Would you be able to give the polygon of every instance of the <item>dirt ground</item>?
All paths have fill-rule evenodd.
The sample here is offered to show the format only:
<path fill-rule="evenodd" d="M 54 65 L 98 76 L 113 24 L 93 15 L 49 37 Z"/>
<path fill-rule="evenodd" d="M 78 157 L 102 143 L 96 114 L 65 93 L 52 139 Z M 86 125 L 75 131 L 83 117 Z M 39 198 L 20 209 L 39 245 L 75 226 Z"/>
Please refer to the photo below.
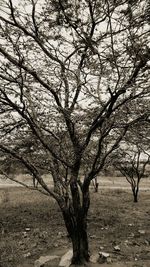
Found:
<path fill-rule="evenodd" d="M 60 254 L 64 254 L 71 245 L 68 239 L 60 211 L 55 202 L 51 199 L 39 193 L 30 191 L 24 188 L 14 187 L 8 188 L 0 188 L 0 267 L 31 267 L 36 259 L 43 255 Z M 91 188 L 91 207 L 89 212 L 88 223 L 89 241 L 91 253 L 95 253 L 100 251 L 105 252 L 110 254 L 111 263 L 107 264 L 103 264 L 95 266 L 126 267 L 146 267 L 150 266 L 150 191 L 142 190 L 140 193 L 139 203 L 133 203 L 132 194 L 130 190 L 112 189 L 101 188 L 98 193 L 94 193 Z M 115 250 L 116 245 L 120 248 Z M 95 265 L 90 264 L 90 267 Z"/>

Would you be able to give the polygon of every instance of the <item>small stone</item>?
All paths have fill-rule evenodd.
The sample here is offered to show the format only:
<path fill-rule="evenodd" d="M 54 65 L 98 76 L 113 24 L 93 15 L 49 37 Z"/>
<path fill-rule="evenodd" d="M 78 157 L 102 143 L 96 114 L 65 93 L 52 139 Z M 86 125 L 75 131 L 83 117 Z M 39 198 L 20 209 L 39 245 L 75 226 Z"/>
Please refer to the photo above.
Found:
<path fill-rule="evenodd" d="M 110 254 L 105 252 L 99 252 L 99 256 L 98 263 L 102 264 L 103 263 L 107 262 L 107 260 L 110 256 Z"/>
<path fill-rule="evenodd" d="M 25 228 L 25 231 L 28 232 L 32 229 L 30 228 Z"/>
<path fill-rule="evenodd" d="M 119 252 L 121 250 L 119 246 L 117 244 L 114 248 L 115 251 Z"/>
<path fill-rule="evenodd" d="M 108 264 L 113 262 L 112 261 L 112 260 L 109 256 L 106 260 L 106 261 Z"/>
<path fill-rule="evenodd" d="M 53 267 L 58 266 L 59 261 L 60 257 L 55 255 L 54 256 L 52 255 L 48 256 L 42 256 L 37 260 L 35 261 L 34 266 L 35 267 L 40 267 L 44 266 L 44 267 L 48 266 L 46 267 Z"/>
<path fill-rule="evenodd" d="M 59 266 L 60 267 L 69 267 L 71 265 L 71 261 L 73 256 L 73 252 L 71 248 L 67 253 L 63 255 L 60 261 Z"/>
<path fill-rule="evenodd" d="M 98 254 L 94 254 L 90 256 L 90 262 L 93 263 L 97 263 L 99 259 L 99 254 L 97 253 Z"/>
<path fill-rule="evenodd" d="M 138 230 L 138 233 L 143 234 L 141 235 L 145 234 L 145 230 Z"/>
<path fill-rule="evenodd" d="M 26 238 L 28 236 L 26 231 L 23 232 L 23 237 Z"/>
<path fill-rule="evenodd" d="M 103 250 L 105 248 L 102 246 L 100 246 L 100 250 Z"/>
<path fill-rule="evenodd" d="M 109 253 L 103 252 L 99 252 L 99 256 L 98 263 L 102 264 L 106 262 L 108 261 L 106 260 L 110 257 Z"/>
<path fill-rule="evenodd" d="M 107 258 L 111 255 L 110 254 L 105 252 L 99 252 L 100 257 Z"/>

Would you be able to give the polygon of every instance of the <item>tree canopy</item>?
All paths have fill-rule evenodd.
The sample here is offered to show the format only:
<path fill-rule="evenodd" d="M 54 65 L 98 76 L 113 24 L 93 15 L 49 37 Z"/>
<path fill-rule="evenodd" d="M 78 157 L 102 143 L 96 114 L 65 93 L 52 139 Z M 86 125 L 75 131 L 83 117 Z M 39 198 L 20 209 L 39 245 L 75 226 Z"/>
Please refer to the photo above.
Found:
<path fill-rule="evenodd" d="M 150 95 L 149 85 L 150 81 L 149 73 L 150 69 L 149 12 L 149 2 L 136 0 L 109 0 L 101 1 L 93 0 L 72 1 L 68 0 L 46 1 L 25 0 L 21 1 L 5 0 L 1 2 L 0 13 L 0 141 L 0 151 L 15 158 L 24 165 L 33 177 L 33 187 L 55 198 L 66 216 L 66 209 L 71 206 L 74 211 L 73 215 L 78 222 L 80 212 L 87 214 L 89 203 L 89 183 L 102 169 L 108 156 L 116 149 L 132 125 L 145 121 L 149 123 L 150 107 L 141 103 L 148 102 Z M 50 188 L 41 177 L 41 167 L 51 174 L 54 182 L 54 189 Z M 42 159 L 41 155 L 43 155 L 44 164 L 39 164 L 38 157 Z M 87 170 L 81 179 L 81 174 L 83 169 Z"/>

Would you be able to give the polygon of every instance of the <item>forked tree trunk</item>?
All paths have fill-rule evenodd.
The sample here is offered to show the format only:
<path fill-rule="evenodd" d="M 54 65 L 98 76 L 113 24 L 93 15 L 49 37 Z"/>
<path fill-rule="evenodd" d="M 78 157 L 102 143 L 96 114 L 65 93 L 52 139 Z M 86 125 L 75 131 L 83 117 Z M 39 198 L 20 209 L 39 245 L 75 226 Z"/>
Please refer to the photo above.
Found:
<path fill-rule="evenodd" d="M 76 174 L 73 174 L 71 183 L 70 184 L 71 194 L 70 198 L 68 195 L 68 201 L 66 201 L 64 205 L 60 205 L 62 212 L 65 224 L 70 238 L 72 242 L 73 253 L 72 264 L 81 264 L 86 262 L 89 261 L 89 248 L 88 244 L 87 225 L 87 216 L 90 203 L 90 199 L 89 190 L 90 180 L 86 180 L 88 181 L 79 189 L 77 181 L 77 177 L 78 173 L 74 173 Z"/>

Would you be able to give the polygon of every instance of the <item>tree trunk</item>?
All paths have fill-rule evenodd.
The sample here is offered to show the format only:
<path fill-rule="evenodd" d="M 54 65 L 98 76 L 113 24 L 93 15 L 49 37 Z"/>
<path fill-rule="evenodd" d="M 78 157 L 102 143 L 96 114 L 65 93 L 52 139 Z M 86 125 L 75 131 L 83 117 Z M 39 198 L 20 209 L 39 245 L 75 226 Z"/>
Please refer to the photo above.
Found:
<path fill-rule="evenodd" d="M 68 201 L 61 207 L 65 224 L 70 238 L 71 238 L 72 243 L 73 253 L 72 264 L 82 264 L 88 261 L 89 261 L 89 249 L 88 245 L 87 226 L 87 216 L 90 203 L 90 199 L 89 188 L 90 181 L 89 181 L 83 185 L 85 186 L 80 187 L 81 192 L 79 192 L 78 184 L 77 184 L 76 180 L 77 180 L 76 176 L 72 176 L 72 180 L 70 184 L 71 192 L 71 197 L 68 197 Z"/>
<path fill-rule="evenodd" d="M 89 249 L 88 244 L 87 229 L 87 225 L 86 221 L 84 221 L 80 219 L 77 225 L 73 230 L 73 232 L 71 236 L 72 243 L 73 249 L 73 254 L 72 263 L 75 264 L 81 264 L 88 261 L 89 259 Z"/>
<path fill-rule="evenodd" d="M 67 212 L 63 212 L 64 219 L 67 230 L 72 243 L 73 253 L 72 264 L 81 264 L 88 261 L 89 259 L 89 248 L 88 244 L 87 225 L 87 216 L 80 213 L 81 214 L 76 215 L 71 212 L 68 210 Z"/>
<path fill-rule="evenodd" d="M 132 188 L 133 195 L 134 199 L 134 203 L 137 203 L 138 201 L 138 188 Z"/>
<path fill-rule="evenodd" d="M 97 193 L 98 192 L 98 188 L 99 184 L 97 181 L 97 178 L 94 178 L 92 181 L 93 186 L 94 188 L 94 192 Z"/>
<path fill-rule="evenodd" d="M 134 203 L 137 203 L 138 202 L 138 198 L 136 194 L 134 196 Z"/>
<path fill-rule="evenodd" d="M 95 193 L 99 192 L 98 191 L 99 182 L 98 184 L 96 181 L 95 188 Z"/>

